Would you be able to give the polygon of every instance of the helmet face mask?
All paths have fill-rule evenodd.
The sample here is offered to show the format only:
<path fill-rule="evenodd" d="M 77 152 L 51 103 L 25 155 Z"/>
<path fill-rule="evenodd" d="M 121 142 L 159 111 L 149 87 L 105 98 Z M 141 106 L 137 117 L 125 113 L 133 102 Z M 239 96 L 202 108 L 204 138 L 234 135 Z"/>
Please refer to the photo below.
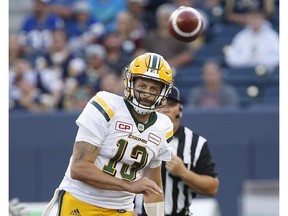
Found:
<path fill-rule="evenodd" d="M 167 99 L 165 98 L 173 85 L 172 71 L 168 63 L 164 59 L 163 57 L 157 54 L 153 53 L 146 53 L 139 56 L 133 60 L 126 70 L 124 83 L 125 85 L 124 95 L 125 97 L 133 107 L 136 112 L 140 114 L 147 114 L 152 112 L 166 104 Z M 141 104 L 139 98 L 141 93 L 146 93 L 140 90 L 135 89 L 135 82 L 136 78 L 142 78 L 150 80 L 153 80 L 162 84 L 162 88 L 159 94 L 155 95 L 155 99 L 154 103 L 148 106 Z M 138 98 L 136 96 L 138 92 Z M 136 95 L 134 94 L 137 90 Z"/>

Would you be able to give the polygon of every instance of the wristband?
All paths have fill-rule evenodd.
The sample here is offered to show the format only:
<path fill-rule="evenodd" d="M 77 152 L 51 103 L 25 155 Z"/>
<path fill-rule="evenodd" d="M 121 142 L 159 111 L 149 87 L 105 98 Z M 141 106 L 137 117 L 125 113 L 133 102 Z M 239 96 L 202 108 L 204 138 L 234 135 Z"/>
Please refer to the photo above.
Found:
<path fill-rule="evenodd" d="M 164 201 L 160 202 L 154 203 L 144 203 L 144 207 L 146 212 L 148 216 L 164 216 Z"/>

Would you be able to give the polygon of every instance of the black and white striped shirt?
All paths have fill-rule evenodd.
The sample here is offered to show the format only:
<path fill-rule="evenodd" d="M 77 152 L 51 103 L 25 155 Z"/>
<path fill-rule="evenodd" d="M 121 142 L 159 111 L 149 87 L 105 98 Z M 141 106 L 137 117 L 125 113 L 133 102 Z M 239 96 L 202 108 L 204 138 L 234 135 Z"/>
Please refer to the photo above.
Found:
<path fill-rule="evenodd" d="M 210 152 L 208 148 L 207 140 L 203 137 L 195 133 L 188 128 L 181 125 L 178 130 L 174 135 L 174 141 L 170 144 L 172 149 L 172 153 L 176 155 L 182 159 L 186 167 L 195 173 L 207 175 L 214 177 L 218 175 L 215 171 L 215 164 L 212 159 Z M 185 213 L 192 201 L 192 200 L 196 195 L 191 188 L 190 188 L 178 177 L 172 176 L 165 168 L 165 162 L 163 162 L 162 167 L 162 174 L 163 186 L 165 197 L 165 216 L 182 216 L 186 215 Z M 144 209 L 142 212 L 142 216 L 146 215 Z"/>

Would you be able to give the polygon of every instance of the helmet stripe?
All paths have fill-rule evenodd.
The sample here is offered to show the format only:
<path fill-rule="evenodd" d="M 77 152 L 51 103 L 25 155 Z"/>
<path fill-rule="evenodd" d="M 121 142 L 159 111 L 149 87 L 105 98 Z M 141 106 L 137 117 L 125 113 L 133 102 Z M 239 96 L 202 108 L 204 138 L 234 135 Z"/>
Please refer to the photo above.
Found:
<path fill-rule="evenodd" d="M 154 73 L 156 72 L 158 73 L 160 62 L 161 60 L 159 56 L 154 54 L 151 54 L 150 56 L 150 60 L 148 70 L 148 72 Z"/>

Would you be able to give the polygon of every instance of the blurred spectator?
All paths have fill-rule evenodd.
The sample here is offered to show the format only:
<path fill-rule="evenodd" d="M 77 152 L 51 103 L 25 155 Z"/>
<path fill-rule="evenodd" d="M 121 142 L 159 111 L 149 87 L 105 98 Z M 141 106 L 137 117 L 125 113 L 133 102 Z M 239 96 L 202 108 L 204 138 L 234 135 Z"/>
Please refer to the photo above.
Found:
<path fill-rule="evenodd" d="M 106 62 L 107 54 L 105 47 L 99 44 L 90 44 L 85 51 L 85 57 L 86 63 L 83 63 L 82 58 L 75 58 L 69 63 L 68 72 L 68 76 L 66 80 L 64 89 L 63 106 L 64 109 L 70 111 L 78 111 L 85 104 L 84 102 L 97 92 L 101 90 L 101 83 L 102 77 L 106 76 L 106 74 L 113 73 L 117 77 L 116 73 L 112 70 Z M 116 88 L 114 76 L 110 76 L 111 80 L 107 81 L 113 84 L 114 86 L 108 88 Z M 89 94 L 91 96 L 88 98 Z"/>
<path fill-rule="evenodd" d="M 48 2 L 49 6 L 49 10 L 54 13 L 61 17 L 65 22 L 65 23 L 70 21 L 71 17 L 73 12 L 72 9 L 73 4 L 78 1 L 82 1 L 80 0 L 45 0 Z M 87 0 L 83 0 L 85 1 Z"/>
<path fill-rule="evenodd" d="M 171 3 L 171 0 L 156 0 L 158 1 L 152 0 L 146 0 L 145 3 L 145 11 L 152 16 L 148 19 L 152 19 L 150 20 L 148 25 L 151 26 L 148 28 L 156 28 L 156 18 L 155 16 L 157 8 L 161 5 L 167 3 Z M 126 0 L 128 1 L 130 0 Z"/>
<path fill-rule="evenodd" d="M 85 60 L 81 58 L 74 58 L 69 62 L 68 67 L 68 74 L 64 81 L 63 93 L 64 95 L 69 94 L 76 88 L 83 84 L 86 78 L 86 73 L 87 65 Z"/>
<path fill-rule="evenodd" d="M 106 62 L 109 66 L 117 75 L 121 75 L 122 74 L 122 70 L 131 62 L 131 58 L 132 54 L 126 52 L 125 48 L 123 48 L 123 39 L 119 33 L 115 32 L 107 34 L 103 41 L 103 44 L 106 49 L 107 53 L 105 60 Z"/>
<path fill-rule="evenodd" d="M 223 83 L 223 78 L 222 71 L 220 65 L 216 61 L 212 60 L 208 60 L 203 64 L 202 72 L 203 84 L 201 84 L 192 88 L 189 93 L 188 100 L 187 104 L 196 107 L 208 108 L 229 107 L 239 107 L 240 98 L 238 93 L 236 89 L 232 86 L 224 82 Z"/>
<path fill-rule="evenodd" d="M 127 10 L 126 0 L 104 0 L 106 1 L 98 0 L 86 0 L 89 2 L 90 12 L 92 16 L 104 24 L 106 29 L 108 32 L 112 32 L 116 30 L 116 18 L 119 12 L 126 10 Z"/>
<path fill-rule="evenodd" d="M 70 52 L 67 42 L 67 36 L 65 31 L 61 29 L 52 32 L 52 44 L 48 47 L 48 52 L 43 55 L 39 55 L 36 60 L 35 65 L 35 67 L 39 70 L 43 70 L 41 69 L 50 67 L 49 68 L 58 72 L 60 77 L 64 80 L 68 75 L 68 67 L 71 60 L 77 57 L 77 56 Z"/>
<path fill-rule="evenodd" d="M 140 55 L 144 54 L 145 52 L 146 54 L 146 50 L 143 48 L 139 48 L 135 50 L 132 54 L 131 60 L 132 59 L 133 59 Z"/>
<path fill-rule="evenodd" d="M 193 0 L 193 5 L 194 7 L 199 9 L 205 13 L 207 17 L 209 25 L 209 29 L 210 28 L 219 23 L 223 23 L 225 18 L 224 7 L 222 0 Z"/>
<path fill-rule="evenodd" d="M 158 7 L 156 14 L 157 28 L 154 30 L 148 32 L 146 36 L 142 41 L 140 47 L 150 52 L 154 52 L 159 54 L 163 56 L 167 60 L 171 67 L 177 68 L 185 65 L 191 62 L 193 58 L 192 51 L 187 43 L 181 42 L 173 38 L 170 34 L 168 28 L 168 20 L 173 11 L 176 9 L 175 5 L 167 3 Z"/>
<path fill-rule="evenodd" d="M 73 61 L 81 62 L 77 65 L 81 64 L 85 66 L 86 65 L 84 59 L 70 52 L 67 42 L 67 37 L 65 31 L 61 29 L 53 31 L 52 37 L 53 35 L 53 42 L 49 48 L 47 54 L 38 56 L 35 62 L 35 67 L 41 77 L 46 80 L 53 79 L 48 82 L 48 86 L 40 83 L 39 88 L 44 92 L 52 93 L 54 99 L 53 105 L 54 103 L 55 108 L 62 108 L 62 103 L 63 91 L 67 91 L 67 88 L 71 90 L 71 79 L 70 81 L 71 74 L 79 79 L 78 74 L 74 75 L 75 72 L 71 69 Z M 80 73 L 84 74 L 83 69 Z"/>
<path fill-rule="evenodd" d="M 148 4 L 149 0 L 126 0 L 127 4 L 128 11 L 132 14 L 133 18 L 133 19 L 138 23 L 136 24 L 147 30 L 151 29 L 156 27 L 155 18 L 155 11 L 148 10 L 146 7 Z M 158 2 L 160 0 L 156 1 Z"/>
<path fill-rule="evenodd" d="M 14 34 L 12 33 L 10 34 L 9 35 L 9 66 L 11 66 L 15 60 L 16 60 L 23 57 L 23 54 L 21 46 L 19 42 L 19 38 L 18 34 Z"/>
<path fill-rule="evenodd" d="M 140 21 L 135 19 L 131 13 L 127 11 L 122 11 L 124 12 L 120 12 L 117 16 L 116 25 L 116 31 L 122 39 L 123 43 L 123 48 L 127 53 L 131 53 L 137 48 L 138 48 L 140 43 L 142 39 L 145 35 L 146 31 L 144 27 Z"/>
<path fill-rule="evenodd" d="M 85 76 L 83 78 L 79 83 L 81 86 L 85 85 L 90 87 L 92 92 L 95 93 L 100 90 L 99 84 L 100 80 L 103 75 L 107 73 L 112 72 L 111 68 L 107 65 L 105 61 L 107 54 L 105 47 L 99 44 L 91 44 L 93 45 L 89 45 L 86 49 L 86 54 L 87 68 L 85 72 Z"/>
<path fill-rule="evenodd" d="M 265 66 L 268 70 L 272 70 L 279 65 L 279 36 L 277 32 L 272 27 L 270 23 L 266 20 L 261 12 L 257 11 L 252 11 L 247 14 L 246 27 L 235 35 L 230 45 L 225 52 L 225 59 L 228 66 L 233 67 L 239 67 L 256 66 L 260 65 Z"/>
<path fill-rule="evenodd" d="M 84 0 L 79 0 L 74 3 L 73 8 L 71 20 L 67 26 L 67 33 L 69 46 L 73 52 L 78 52 L 83 54 L 86 46 L 93 43 L 99 42 L 101 38 L 104 34 L 106 32 L 105 27 L 102 23 L 90 15 L 90 11 L 88 2 Z"/>
<path fill-rule="evenodd" d="M 101 77 L 99 85 L 100 89 L 101 90 L 110 92 L 118 95 L 123 96 L 124 88 L 124 83 L 122 74 L 121 76 L 120 76 L 114 73 L 113 73 L 110 72 L 105 74 Z"/>
<path fill-rule="evenodd" d="M 251 11 L 252 10 L 259 10 L 263 11 L 263 14 L 266 19 L 270 19 L 273 14 L 275 9 L 275 0 L 226 0 L 225 3 L 225 8 L 224 6 L 226 20 L 229 22 L 241 25 L 245 25 L 246 24 L 247 16 L 247 12 Z"/>
<path fill-rule="evenodd" d="M 10 69 L 9 76 L 9 111 L 16 110 L 25 110 L 33 112 L 40 112 L 45 110 L 45 106 L 41 103 L 40 98 L 41 93 L 37 87 L 37 75 L 36 71 L 32 69 L 31 65 L 28 60 L 22 59 L 18 59 L 13 62 L 13 64 Z"/>
<path fill-rule="evenodd" d="M 62 78 L 57 71 L 54 70 L 50 68 L 44 68 L 44 69 L 37 71 L 37 87 L 38 89 L 41 93 L 40 97 L 41 103 L 45 104 L 47 110 L 52 110 L 62 108 L 62 104 L 61 106 L 63 93 L 64 84 Z"/>
<path fill-rule="evenodd" d="M 10 83 L 10 109 L 25 109 L 33 112 L 53 110 L 53 109 L 57 109 L 60 103 L 62 96 L 63 82 L 61 78 L 58 73 L 53 70 L 49 68 L 44 68 L 38 71 L 34 69 L 28 61 L 24 59 L 16 59 L 11 67 L 9 75 Z"/>
<path fill-rule="evenodd" d="M 92 97 L 93 96 L 93 92 L 90 90 L 92 89 L 87 86 L 77 86 L 67 94 L 65 96 L 63 100 L 63 108 L 65 111 L 74 112 L 79 112 L 83 110 L 87 103 Z"/>
<path fill-rule="evenodd" d="M 33 0 L 34 2 L 33 11 L 25 18 L 21 28 L 20 36 L 20 40 L 25 56 L 30 62 L 34 63 L 36 56 L 45 52 L 47 48 L 51 45 L 52 41 L 51 31 L 56 30 L 54 29 L 64 28 L 64 22 L 60 17 L 53 13 L 49 12 L 49 7 L 47 3 L 48 0 Z"/>

